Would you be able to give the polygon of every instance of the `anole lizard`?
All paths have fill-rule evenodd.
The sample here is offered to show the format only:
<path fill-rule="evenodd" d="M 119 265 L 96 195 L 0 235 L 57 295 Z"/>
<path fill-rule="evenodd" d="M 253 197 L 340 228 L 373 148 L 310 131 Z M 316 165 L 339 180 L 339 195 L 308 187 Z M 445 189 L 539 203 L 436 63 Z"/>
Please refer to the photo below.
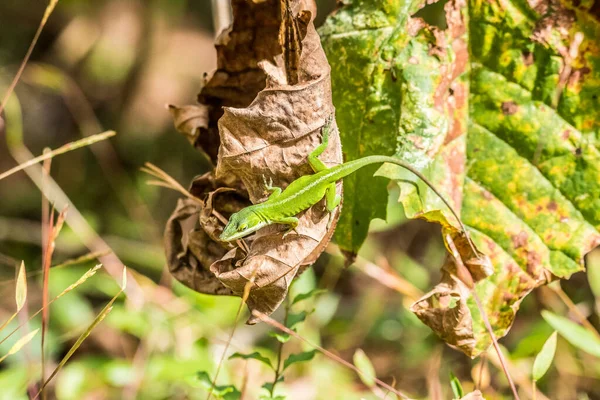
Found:
<path fill-rule="evenodd" d="M 468 239 L 473 251 L 477 253 L 461 220 L 453 208 L 437 189 L 416 169 L 400 160 L 387 156 L 374 155 L 365 157 L 328 168 L 318 157 L 327 148 L 332 118 L 329 119 L 323 129 L 322 143 L 309 154 L 308 162 L 316 174 L 302 176 L 292 182 L 283 190 L 265 183 L 267 190 L 272 193 L 266 201 L 249 206 L 232 215 L 220 236 L 220 240 L 227 242 L 235 241 L 271 224 L 284 224 L 290 227 L 284 236 L 297 227 L 298 223 L 297 215 L 317 203 L 324 197 L 326 198 L 326 208 L 330 215 L 330 222 L 334 210 L 341 203 L 341 198 L 336 192 L 336 182 L 368 165 L 380 163 L 391 163 L 402 167 L 410 171 L 426 183 L 431 189 L 445 204 L 456 218 Z"/>

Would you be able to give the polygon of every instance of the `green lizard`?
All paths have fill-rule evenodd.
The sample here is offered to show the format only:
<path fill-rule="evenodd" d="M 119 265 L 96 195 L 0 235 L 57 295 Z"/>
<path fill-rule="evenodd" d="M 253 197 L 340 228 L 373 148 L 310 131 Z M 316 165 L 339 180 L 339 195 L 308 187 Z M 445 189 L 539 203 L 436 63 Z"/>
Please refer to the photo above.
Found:
<path fill-rule="evenodd" d="M 424 181 L 445 204 L 456 218 L 475 252 L 474 247 L 461 220 L 453 208 L 437 189 L 418 171 L 411 166 L 393 157 L 376 155 L 368 156 L 328 168 L 318 157 L 327 148 L 331 123 L 331 118 L 323 129 L 322 143 L 311 152 L 308 157 L 308 162 L 316 174 L 302 176 L 289 184 L 285 190 L 265 183 L 267 190 L 272 193 L 266 201 L 249 206 L 232 215 L 220 236 L 220 240 L 227 242 L 235 241 L 271 224 L 284 224 L 290 227 L 284 236 L 295 229 L 299 223 L 296 215 L 314 205 L 325 197 L 327 210 L 330 214 L 330 223 L 334 211 L 341 201 L 341 196 L 336 193 L 336 182 L 368 165 L 380 163 L 391 163 L 402 167 L 408 170 Z"/>

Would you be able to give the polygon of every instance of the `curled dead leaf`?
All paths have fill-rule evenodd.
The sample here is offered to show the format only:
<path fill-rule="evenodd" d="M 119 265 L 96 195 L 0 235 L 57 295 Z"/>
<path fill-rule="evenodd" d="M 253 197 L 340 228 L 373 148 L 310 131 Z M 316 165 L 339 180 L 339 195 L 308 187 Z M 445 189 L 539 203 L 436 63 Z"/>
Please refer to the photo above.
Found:
<path fill-rule="evenodd" d="M 307 162 L 307 156 L 321 141 L 321 129 L 334 111 L 331 94 L 329 66 L 313 24 L 316 8 L 313 0 L 292 0 L 286 14 L 279 11 L 280 0 L 268 0 L 259 4 L 240 0 L 234 0 L 232 4 L 234 17 L 233 26 L 224 32 L 217 41 L 219 68 L 202 89 L 198 100 L 207 107 L 177 108 L 174 112 L 177 127 L 193 134 L 205 126 L 204 115 L 208 109 L 208 125 L 206 135 L 213 135 L 218 121 L 220 144 L 216 173 L 204 176 L 192 185 L 191 193 L 203 201 L 181 200 L 168 223 L 165 235 L 170 272 L 180 281 L 198 292 L 242 296 L 247 282 L 251 280 L 253 284 L 247 303 L 250 309 L 270 314 L 281 304 L 293 279 L 302 269 L 316 260 L 331 238 L 339 212 L 338 208 L 332 225 L 327 229 L 328 214 L 322 202 L 301 213 L 297 233 L 282 237 L 282 227 L 275 225 L 264 228 L 245 240 L 249 253 L 218 240 L 224 219 L 249 204 L 242 189 L 246 190 L 253 204 L 269 197 L 263 181 L 272 179 L 274 186 L 284 187 L 300 176 L 313 173 Z M 342 163 L 342 156 L 339 135 L 334 121 L 328 149 L 319 157 L 328 166 Z M 194 224 L 192 228 L 181 228 L 190 218 Z M 282 20 L 289 24 L 280 29 Z"/>
<path fill-rule="evenodd" d="M 208 108 L 203 105 L 188 105 L 182 106 L 168 105 L 168 108 L 173 118 L 176 129 L 187 137 L 191 144 L 195 146 L 196 142 L 203 130 L 207 130 L 209 125 L 209 117 Z"/>

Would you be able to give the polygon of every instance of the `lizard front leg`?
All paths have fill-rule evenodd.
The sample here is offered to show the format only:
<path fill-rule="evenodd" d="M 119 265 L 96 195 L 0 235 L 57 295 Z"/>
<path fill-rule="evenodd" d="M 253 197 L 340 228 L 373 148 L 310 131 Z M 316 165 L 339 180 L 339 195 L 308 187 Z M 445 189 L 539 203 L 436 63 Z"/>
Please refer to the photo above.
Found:
<path fill-rule="evenodd" d="M 331 223 L 332 223 L 334 212 L 341 202 L 341 197 L 336 191 L 336 182 L 329 184 L 326 190 L 326 208 L 329 213 L 329 217 L 327 225 L 327 231 L 331 227 Z"/>
<path fill-rule="evenodd" d="M 267 201 L 272 200 L 273 200 L 281 194 L 282 190 L 281 188 L 272 186 L 273 182 L 271 177 L 269 178 L 269 182 L 268 184 L 266 178 L 263 174 L 263 181 L 266 189 L 270 194 L 270 195 Z"/>
<path fill-rule="evenodd" d="M 299 221 L 297 217 L 282 217 L 276 220 L 272 220 L 273 223 L 283 224 L 284 225 L 288 225 L 288 230 L 283 234 L 282 238 L 284 238 L 293 231 L 297 234 L 296 228 L 297 228 Z"/>

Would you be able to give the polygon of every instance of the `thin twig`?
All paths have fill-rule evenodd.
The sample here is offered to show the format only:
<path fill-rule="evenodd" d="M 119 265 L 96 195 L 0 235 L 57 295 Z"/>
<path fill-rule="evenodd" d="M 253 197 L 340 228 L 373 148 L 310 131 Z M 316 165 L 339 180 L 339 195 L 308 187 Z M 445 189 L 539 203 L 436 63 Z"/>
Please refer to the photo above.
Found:
<path fill-rule="evenodd" d="M 274 379 L 271 388 L 270 393 L 272 398 L 275 398 L 274 394 L 275 388 L 280 377 L 282 372 L 281 367 L 283 359 L 283 350 L 284 342 L 280 341 L 279 340 L 279 344 L 277 354 L 277 362 Z M 288 295 L 286 302 L 285 312 L 284 319 L 284 326 L 287 326 L 289 314 L 291 303 L 290 297 Z"/>
<path fill-rule="evenodd" d="M 0 175 L 0 180 L 5 178 L 17 172 L 25 169 L 46 160 L 73 150 L 75 150 L 109 138 L 117 133 L 113 131 L 107 131 L 102 133 L 94 135 L 72 142 L 66 144 L 54 150 L 46 152 L 39 156 L 22 163 L 15 167 L 1 174 Z"/>
<path fill-rule="evenodd" d="M 577 306 L 562 289 L 560 282 L 556 282 L 547 286 L 563 301 L 563 303 L 567 306 L 569 310 L 586 329 L 595 336 L 600 339 L 600 334 L 589 321 L 581 312 Z"/>
<path fill-rule="evenodd" d="M 329 351 L 311 342 L 292 330 L 286 327 L 258 310 L 253 310 L 252 314 L 264 322 L 302 341 L 320 352 L 329 358 L 354 371 L 358 374 L 377 383 L 381 387 L 405 399 L 411 399 L 388 384 L 375 377 L 369 376 L 352 364 Z"/>

